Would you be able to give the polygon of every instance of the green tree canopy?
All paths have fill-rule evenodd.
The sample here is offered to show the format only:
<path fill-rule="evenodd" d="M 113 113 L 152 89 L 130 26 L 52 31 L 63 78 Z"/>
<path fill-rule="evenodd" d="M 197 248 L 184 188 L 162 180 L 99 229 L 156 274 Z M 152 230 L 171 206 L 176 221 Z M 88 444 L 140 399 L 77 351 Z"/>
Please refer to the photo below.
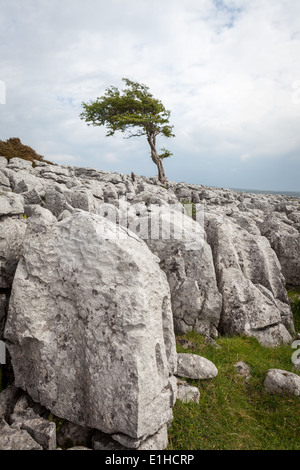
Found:
<path fill-rule="evenodd" d="M 163 148 L 161 154 L 158 154 L 156 147 L 156 139 L 159 134 L 168 138 L 175 136 L 172 132 L 173 126 L 169 126 L 170 111 L 165 108 L 161 101 L 153 97 L 147 86 L 132 81 L 124 77 L 125 89 L 121 91 L 117 88 L 113 86 L 106 89 L 104 96 L 88 103 L 82 103 L 84 111 L 80 114 L 80 118 L 85 120 L 89 125 L 98 126 L 106 126 L 107 130 L 107 136 L 113 136 L 117 130 L 125 134 L 127 138 L 136 137 L 145 135 L 150 146 L 152 160 L 157 165 L 159 181 L 164 184 L 166 179 L 162 163 L 163 159 L 172 156 L 171 152 Z"/>

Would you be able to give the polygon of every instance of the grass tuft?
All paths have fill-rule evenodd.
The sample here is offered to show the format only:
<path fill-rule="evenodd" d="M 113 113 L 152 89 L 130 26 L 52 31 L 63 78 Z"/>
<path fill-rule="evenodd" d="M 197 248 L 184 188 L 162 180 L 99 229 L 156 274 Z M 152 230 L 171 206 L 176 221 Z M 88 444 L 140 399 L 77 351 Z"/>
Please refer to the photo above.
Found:
<path fill-rule="evenodd" d="M 169 430 L 169 450 L 300 450 L 300 397 L 271 395 L 263 387 L 267 371 L 272 368 L 283 369 L 300 375 L 299 371 L 295 370 L 291 358 L 294 351 L 289 344 L 271 348 L 263 347 L 256 339 L 247 337 L 222 337 L 216 340 L 221 348 L 217 348 L 212 345 L 206 344 L 205 339 L 194 332 L 190 332 L 179 338 L 190 341 L 191 349 L 184 349 L 178 340 L 177 351 L 198 354 L 212 361 L 218 369 L 218 376 L 210 380 L 186 380 L 192 385 L 198 387 L 200 394 L 199 404 L 192 403 L 184 404 L 178 400 L 173 410 L 174 419 Z M 243 361 L 251 367 L 251 375 L 249 379 L 237 374 L 234 364 L 239 361 Z M 299 304 L 296 299 L 292 303 L 296 332 L 300 329 Z M 290 299 L 300 294 L 300 289 L 295 289 L 289 293 Z"/>

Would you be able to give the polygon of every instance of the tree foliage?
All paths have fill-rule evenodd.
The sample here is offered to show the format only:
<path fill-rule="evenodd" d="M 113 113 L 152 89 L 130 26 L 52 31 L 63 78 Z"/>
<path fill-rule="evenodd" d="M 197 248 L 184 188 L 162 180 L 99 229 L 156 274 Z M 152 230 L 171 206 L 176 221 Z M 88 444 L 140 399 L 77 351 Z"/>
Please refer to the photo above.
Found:
<path fill-rule="evenodd" d="M 166 182 L 162 163 L 162 159 L 169 157 L 173 154 L 166 149 L 162 148 L 162 153 L 158 154 L 156 148 L 156 136 L 161 135 L 167 138 L 174 137 L 172 132 L 173 126 L 169 125 L 170 111 L 165 109 L 164 105 L 149 92 L 149 88 L 142 84 L 123 78 L 125 85 L 125 89 L 121 91 L 117 88 L 113 86 L 106 89 L 104 96 L 97 98 L 94 102 L 82 103 L 84 111 L 80 114 L 80 118 L 85 120 L 88 125 L 99 126 L 106 126 L 107 130 L 107 136 L 112 136 L 118 131 L 125 133 L 125 138 L 137 137 L 145 135 L 150 146 L 152 159 L 158 167 L 159 178 L 162 183 Z"/>

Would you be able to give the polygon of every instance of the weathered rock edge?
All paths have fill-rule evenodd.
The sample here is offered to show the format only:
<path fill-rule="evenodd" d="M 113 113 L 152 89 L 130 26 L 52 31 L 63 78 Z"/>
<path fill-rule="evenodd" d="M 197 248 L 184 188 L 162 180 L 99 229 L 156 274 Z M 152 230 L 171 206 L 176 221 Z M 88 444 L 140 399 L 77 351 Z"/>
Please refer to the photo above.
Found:
<path fill-rule="evenodd" d="M 165 274 L 159 269 L 158 260 L 135 234 L 123 228 L 121 239 L 115 239 L 115 226 L 105 218 L 81 211 L 58 222 L 44 218 L 30 219 L 25 236 L 22 253 L 14 279 L 5 332 L 5 336 L 12 359 L 16 385 L 27 391 L 33 400 L 40 403 L 56 415 L 83 426 L 89 426 L 110 434 L 123 433 L 134 438 L 145 438 L 156 433 L 161 427 L 172 419 L 170 378 L 176 369 L 176 355 L 169 289 Z"/>

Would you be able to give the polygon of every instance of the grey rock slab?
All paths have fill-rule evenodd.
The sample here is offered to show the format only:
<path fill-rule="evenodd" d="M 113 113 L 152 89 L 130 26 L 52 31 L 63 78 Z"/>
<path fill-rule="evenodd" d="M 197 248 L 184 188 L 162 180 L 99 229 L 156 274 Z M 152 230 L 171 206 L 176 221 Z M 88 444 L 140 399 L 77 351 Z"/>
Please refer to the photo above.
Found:
<path fill-rule="evenodd" d="M 41 445 L 44 450 L 56 450 L 56 424 L 40 417 L 36 418 L 24 419 L 21 423 L 21 429 L 27 431 L 30 435 L 37 443 Z"/>
<path fill-rule="evenodd" d="M 218 370 L 214 364 L 209 360 L 203 357 L 194 354 L 186 353 L 177 353 L 177 371 L 176 375 L 180 377 L 188 378 L 193 379 L 208 379 L 215 378 L 218 374 Z"/>
<path fill-rule="evenodd" d="M 24 199 L 22 195 L 17 194 L 9 192 L 4 192 L 6 193 L 0 193 L 0 216 L 8 216 L 23 214 L 24 212 Z"/>
<path fill-rule="evenodd" d="M 137 450 L 144 450 L 148 451 L 153 450 L 165 450 L 168 444 L 168 434 L 167 425 L 165 425 L 161 427 L 161 428 L 158 432 L 142 441 Z"/>
<path fill-rule="evenodd" d="M 37 443 L 30 435 L 27 431 L 12 427 L 9 426 L 4 420 L 0 421 L 0 450 L 43 450 L 42 446 Z"/>
<path fill-rule="evenodd" d="M 291 395 L 300 396 L 300 376 L 296 374 L 286 371 L 278 369 L 271 369 L 267 371 L 266 377 L 264 382 L 264 386 L 266 390 L 273 394 L 284 395 Z"/>
<path fill-rule="evenodd" d="M 297 286 L 300 282 L 300 259 L 299 255 L 300 249 L 300 234 L 298 230 L 286 223 L 284 219 L 279 217 L 276 212 L 268 217 L 267 216 L 261 226 L 261 231 L 269 240 L 272 247 L 276 253 L 282 268 L 283 273 L 285 277 L 286 283 Z"/>
<path fill-rule="evenodd" d="M 12 414 L 14 407 L 18 400 L 22 392 L 19 388 L 13 385 L 9 385 L 8 387 L 3 390 L 0 394 L 0 419 L 3 418 L 7 421 L 9 420 L 11 414 Z"/>
<path fill-rule="evenodd" d="M 124 434 L 118 433 L 120 434 L 114 434 L 111 436 L 113 440 L 117 442 L 125 448 L 136 449 L 140 446 L 142 438 L 142 437 L 139 439 L 131 438 L 131 437 Z"/>
<path fill-rule="evenodd" d="M 37 204 L 41 205 L 43 204 L 43 200 L 42 199 L 38 193 L 35 188 L 34 188 L 30 190 L 22 193 L 22 196 L 23 194 L 25 204 Z"/>
<path fill-rule="evenodd" d="M 65 197 L 67 202 L 71 207 L 83 210 L 90 212 L 95 213 L 95 201 L 93 196 L 92 191 L 88 190 L 84 188 L 76 189 L 74 187 L 74 189 L 66 191 L 64 194 Z"/>
<path fill-rule="evenodd" d="M 173 376 L 173 375 L 169 377 L 169 382 L 167 387 L 168 387 L 171 393 L 170 394 L 170 406 L 172 407 L 175 405 L 177 397 L 177 380 L 176 376 Z"/>
<path fill-rule="evenodd" d="M 29 171 L 28 169 L 21 169 L 17 171 L 9 166 L 2 170 L 9 180 L 12 188 L 14 191 L 15 189 L 19 192 L 27 191 L 35 188 L 39 193 L 43 192 L 45 184 L 45 180 L 36 176 L 33 172 L 33 170 Z"/>
<path fill-rule="evenodd" d="M 167 425 L 163 425 L 162 428 L 157 431 L 154 435 L 139 439 L 134 439 L 127 436 L 123 434 L 118 434 L 112 435 L 112 438 L 126 449 L 147 450 L 162 450 L 166 448 L 168 444 L 168 440 Z"/>
<path fill-rule="evenodd" d="M 29 171 L 32 170 L 32 163 L 31 161 L 16 157 L 8 160 L 8 167 L 11 169 L 18 170 L 22 170 L 24 169 Z"/>
<path fill-rule="evenodd" d="M 83 183 L 84 187 L 91 191 L 92 195 L 97 198 L 99 199 L 103 199 L 103 191 L 104 183 L 102 183 L 96 180 L 83 180 Z"/>
<path fill-rule="evenodd" d="M 51 224 L 56 222 L 56 217 L 47 209 L 41 206 L 34 204 L 30 204 L 25 206 L 25 214 L 27 218 L 30 218 L 30 221 L 31 225 L 35 224 L 40 225 L 47 224 L 45 225 Z"/>
<path fill-rule="evenodd" d="M 51 212 L 56 217 L 57 217 L 65 210 L 69 210 L 71 207 L 67 202 L 63 189 L 61 188 L 57 185 L 58 186 L 48 186 L 45 190 L 45 199 L 44 197 L 45 204 L 45 208 Z"/>
<path fill-rule="evenodd" d="M 152 252 L 160 258 L 160 267 L 166 274 L 170 287 L 175 331 L 180 334 L 193 330 L 201 334 L 218 335 L 217 328 L 219 323 L 222 305 L 222 298 L 217 286 L 211 248 L 206 241 L 203 226 L 183 212 L 173 210 L 173 206 L 157 208 L 151 205 L 147 216 L 138 217 L 130 223 L 129 227 L 137 226 L 141 228 L 142 233 L 138 232 L 140 237 L 144 239 Z"/>
<path fill-rule="evenodd" d="M 58 416 L 83 426 L 93 427 L 107 433 L 123 433 L 135 438 L 155 434 L 171 417 L 169 378 L 175 371 L 177 362 L 169 288 L 165 274 L 159 268 L 159 260 L 135 234 L 123 228 L 116 234 L 116 226 L 104 218 L 81 211 L 59 222 L 28 220 L 28 228 L 23 246 L 23 255 L 18 265 L 13 284 L 5 333 L 15 373 L 16 384 L 28 392 L 30 396 Z"/>
<path fill-rule="evenodd" d="M 10 217 L 0 220 L 0 288 L 10 288 L 12 283 L 15 272 L 21 253 L 23 241 L 27 225 L 26 220 Z"/>

